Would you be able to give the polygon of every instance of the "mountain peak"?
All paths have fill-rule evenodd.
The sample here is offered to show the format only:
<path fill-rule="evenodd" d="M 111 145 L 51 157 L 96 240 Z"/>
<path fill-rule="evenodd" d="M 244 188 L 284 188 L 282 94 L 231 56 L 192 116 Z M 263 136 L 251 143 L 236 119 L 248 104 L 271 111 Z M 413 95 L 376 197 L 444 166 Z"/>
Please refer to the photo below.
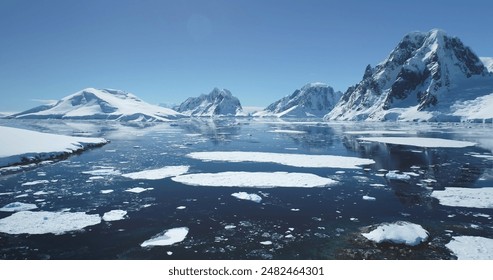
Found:
<path fill-rule="evenodd" d="M 216 87 L 208 94 L 203 94 L 198 97 L 190 97 L 178 106 L 174 109 L 186 115 L 195 116 L 217 116 L 221 115 L 226 116 L 244 116 L 242 107 L 238 98 L 234 97 L 230 91 L 226 89 L 220 89 Z"/>
<path fill-rule="evenodd" d="M 434 29 L 428 32 L 412 32 L 405 35 L 388 57 L 374 68 L 367 66 L 363 79 L 360 83 L 348 89 L 334 110 L 328 114 L 325 118 L 350 120 L 365 119 L 374 120 L 393 119 L 400 116 L 394 112 L 393 108 L 408 108 L 414 106 L 417 111 L 432 110 L 437 106 L 449 104 L 457 98 L 465 98 L 465 96 L 451 95 L 450 92 L 473 80 L 491 80 L 492 76 L 480 60 L 469 47 L 465 46 L 459 38 L 448 36 L 444 30 Z"/>

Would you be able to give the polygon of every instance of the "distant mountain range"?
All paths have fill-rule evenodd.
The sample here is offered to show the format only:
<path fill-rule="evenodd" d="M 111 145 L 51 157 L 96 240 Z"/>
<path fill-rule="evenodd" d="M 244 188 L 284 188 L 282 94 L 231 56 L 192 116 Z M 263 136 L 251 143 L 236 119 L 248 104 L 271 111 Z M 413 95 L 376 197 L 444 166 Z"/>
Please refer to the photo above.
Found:
<path fill-rule="evenodd" d="M 493 93 L 493 76 L 470 48 L 465 46 L 458 38 L 449 36 L 443 31 L 436 29 L 427 32 L 414 32 L 405 36 L 385 60 L 375 67 L 367 66 L 362 81 L 349 88 L 343 95 L 333 110 L 325 116 L 325 120 L 369 120 L 376 121 L 393 120 L 416 121 L 449 121 L 478 120 L 478 115 L 473 116 L 474 112 L 485 110 L 481 107 L 477 108 L 486 96 Z M 491 113 L 489 118 L 493 117 Z"/>
<path fill-rule="evenodd" d="M 230 91 L 226 89 L 221 89 L 215 88 L 208 94 L 203 94 L 198 97 L 190 97 L 178 106 L 174 107 L 173 109 L 187 116 L 205 116 L 209 117 L 214 116 L 245 116 L 245 114 L 238 98 L 234 97 Z"/>
<path fill-rule="evenodd" d="M 33 119 L 98 119 L 128 121 L 166 121 L 184 117 L 185 116 L 173 110 L 154 105 L 149 104 L 141 100 L 134 95 L 120 90 L 104 89 L 87 88 L 66 97 L 53 104 L 39 106 L 23 112 L 11 115 L 10 118 Z"/>
<path fill-rule="evenodd" d="M 328 121 L 336 120 L 397 121 L 472 121 L 476 122 L 493 121 L 493 57 L 477 57 L 472 50 L 463 44 L 459 38 L 449 36 L 442 30 L 434 29 L 428 32 L 413 32 L 406 35 L 390 53 L 386 59 L 374 67 L 368 65 L 360 82 L 348 88 L 343 94 L 322 83 L 310 83 L 257 112 L 245 112 L 239 100 L 227 89 L 214 88 L 211 93 L 189 98 L 179 105 L 171 109 L 149 104 L 129 93 L 120 90 L 88 88 L 68 96 L 53 104 L 40 106 L 8 117 L 13 118 L 48 119 L 97 119 L 131 121 L 167 121 L 185 117 L 244 116 L 264 117 L 323 118 Z"/>

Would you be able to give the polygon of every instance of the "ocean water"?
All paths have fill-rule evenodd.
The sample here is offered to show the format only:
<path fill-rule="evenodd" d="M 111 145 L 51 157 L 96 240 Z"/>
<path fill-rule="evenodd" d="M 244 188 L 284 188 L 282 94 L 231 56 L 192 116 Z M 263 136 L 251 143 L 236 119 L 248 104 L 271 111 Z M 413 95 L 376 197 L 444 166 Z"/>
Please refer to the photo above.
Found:
<path fill-rule="evenodd" d="M 444 246 L 456 235 L 469 235 L 493 238 L 493 209 L 441 205 L 430 193 L 451 187 L 468 188 L 493 187 L 493 132 L 491 124 L 358 123 L 328 123 L 315 120 L 291 121 L 243 119 L 192 119 L 166 124 L 138 124 L 110 122 L 64 121 L 21 121 L 3 120 L 0 124 L 68 135 L 103 137 L 110 140 L 109 144 L 59 161 L 18 172 L 0 175 L 0 207 L 15 202 L 36 204 L 39 208 L 31 211 L 74 212 L 103 215 L 110 210 L 123 210 L 127 212 L 125 219 L 101 223 L 61 234 L 14 234 L 0 233 L 0 258 L 5 259 L 398 259 L 455 259 L 453 253 Z M 287 172 L 308 173 L 335 180 L 338 184 L 309 188 L 271 188 L 191 186 L 178 183 L 169 178 L 154 180 L 125 178 L 119 174 L 182 165 L 190 166 L 188 173 L 214 173 L 230 171 L 261 172 Z M 234 151 L 321 155 L 334 155 L 372 159 L 375 163 L 357 169 L 333 168 L 311 168 L 281 165 L 276 163 L 205 161 L 188 157 L 189 152 Z M 416 247 L 389 243 L 374 243 L 360 235 L 381 223 L 390 223 L 404 220 L 420 225 L 429 232 L 429 239 Z M 460 148 L 428 148 L 361 141 L 359 137 L 381 136 L 430 137 L 475 142 L 475 146 Z M 184 240 L 168 246 L 141 247 L 142 243 L 171 229 L 185 227 L 190 230 Z M 236 198 L 230 195 L 238 191 L 258 195 L 263 199 L 260 203 Z M 409 180 L 391 180 L 384 175 L 393 170 L 409 174 Z M 125 191 L 136 187 L 147 189 L 139 193 Z M 46 182 L 28 186 L 22 184 L 40 180 Z M 0 211 L 0 220 L 13 214 Z M 87 172 L 102 169 L 108 172 L 88 174 Z M 365 200 L 362 196 L 370 196 L 375 200 Z M 101 190 L 113 190 L 105 194 Z"/>

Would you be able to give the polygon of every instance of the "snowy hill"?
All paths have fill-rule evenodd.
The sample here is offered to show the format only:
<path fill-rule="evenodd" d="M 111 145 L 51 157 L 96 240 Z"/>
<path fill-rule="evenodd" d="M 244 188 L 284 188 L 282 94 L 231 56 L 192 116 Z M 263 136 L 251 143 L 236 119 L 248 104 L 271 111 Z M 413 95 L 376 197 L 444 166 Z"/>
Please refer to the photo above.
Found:
<path fill-rule="evenodd" d="M 263 110 L 254 114 L 254 116 L 264 116 L 287 117 L 322 117 L 331 110 L 341 97 L 342 93 L 340 92 L 335 92 L 332 87 L 322 83 L 310 83 L 295 91 L 292 94 L 281 99 L 273 103 Z"/>
<path fill-rule="evenodd" d="M 347 90 L 333 110 L 325 116 L 325 120 L 370 120 L 374 121 L 389 120 L 422 121 L 457 121 L 472 120 L 466 113 L 475 109 L 469 106 L 479 103 L 474 101 L 493 92 L 493 74 L 489 72 L 478 57 L 456 37 L 451 37 L 441 30 L 434 29 L 429 32 L 414 32 L 406 35 L 386 59 L 375 67 L 367 66 L 362 81 Z M 456 110 L 462 108 L 461 112 Z"/>
<path fill-rule="evenodd" d="M 98 119 L 128 121 L 166 121 L 182 117 L 182 115 L 170 109 L 165 108 L 149 104 L 141 100 L 134 95 L 120 90 L 88 88 L 68 96 L 53 104 L 40 106 L 11 116 L 17 118 L 42 119 Z"/>
<path fill-rule="evenodd" d="M 242 107 L 238 98 L 234 97 L 229 90 L 215 88 L 207 95 L 203 94 L 198 97 L 190 97 L 178 106 L 173 108 L 177 111 L 185 115 L 192 116 L 243 116 L 247 115 L 243 111 Z"/>
<path fill-rule="evenodd" d="M 489 72 L 493 72 L 493 57 L 480 57 L 480 59 L 488 70 Z"/>

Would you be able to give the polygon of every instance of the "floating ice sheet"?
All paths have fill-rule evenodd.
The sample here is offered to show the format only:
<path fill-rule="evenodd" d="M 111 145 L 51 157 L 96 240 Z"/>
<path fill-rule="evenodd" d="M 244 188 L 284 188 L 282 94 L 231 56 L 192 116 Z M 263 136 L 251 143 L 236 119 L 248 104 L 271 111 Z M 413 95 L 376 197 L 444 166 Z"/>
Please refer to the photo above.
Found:
<path fill-rule="evenodd" d="M 364 141 L 377 142 L 391 144 L 412 146 L 430 148 L 462 148 L 476 145 L 476 143 L 464 141 L 451 140 L 447 139 L 437 138 L 413 137 L 362 137 L 358 140 Z"/>
<path fill-rule="evenodd" d="M 124 190 L 127 192 L 138 193 L 139 193 L 150 190 L 153 190 L 153 188 L 145 188 L 139 187 L 135 187 L 133 188 Z"/>
<path fill-rule="evenodd" d="M 270 132 L 277 133 L 294 134 L 304 134 L 308 133 L 306 131 L 290 130 L 277 129 L 275 130 L 268 131 Z"/>
<path fill-rule="evenodd" d="M 11 212 L 26 211 L 35 209 L 39 208 L 34 204 L 31 204 L 19 202 L 12 202 L 0 208 L 0 211 L 5 212 Z"/>
<path fill-rule="evenodd" d="M 412 134 L 416 134 L 416 132 L 414 131 L 394 130 L 368 130 L 370 131 L 365 130 L 363 131 L 347 131 L 343 132 L 346 134 L 355 135 L 401 135 Z"/>
<path fill-rule="evenodd" d="M 276 172 L 271 173 L 267 172 L 223 172 L 219 173 L 203 173 L 183 175 L 172 178 L 172 180 L 183 184 L 197 186 L 222 187 L 254 187 L 263 188 L 286 187 L 302 187 L 306 188 L 315 187 L 319 187 L 337 183 L 337 181 L 308 173 L 298 173 Z"/>
<path fill-rule="evenodd" d="M 205 161 L 247 162 L 266 162 L 298 167 L 319 168 L 336 168 L 357 169 L 361 168 L 360 165 L 367 165 L 375 163 L 373 160 L 363 158 L 327 155 L 318 155 L 296 154 L 279 153 L 257 152 L 251 152 L 233 151 L 231 152 L 196 152 L 188 154 L 188 157 Z"/>
<path fill-rule="evenodd" d="M 49 212 L 41 211 L 37 212 L 27 211 L 21 211 L 0 220 L 0 232 L 11 234 L 45 234 L 49 233 L 58 234 L 82 229 L 89 226 L 99 224 L 101 221 L 101 217 L 95 213 L 90 215 L 83 212 Z"/>
<path fill-rule="evenodd" d="M 231 194 L 231 196 L 235 197 L 242 200 L 249 200 L 258 203 L 260 203 L 262 199 L 259 195 L 251 193 L 243 192 L 239 192 Z"/>
<path fill-rule="evenodd" d="M 412 246 L 418 245 L 422 242 L 427 240 L 428 236 L 428 232 L 424 230 L 422 226 L 407 222 L 400 221 L 390 224 L 384 224 L 380 225 L 375 229 L 368 233 L 361 234 L 366 238 L 377 243 L 388 242 L 399 244 L 404 244 Z"/>
<path fill-rule="evenodd" d="M 452 251 L 456 255 L 459 260 L 493 260 L 493 239 L 486 238 L 477 236 L 455 236 L 450 242 L 446 244 L 446 247 Z"/>
<path fill-rule="evenodd" d="M 392 170 L 394 171 L 389 171 L 389 172 L 385 174 L 385 177 L 390 180 L 396 180 L 407 181 L 411 179 L 410 175 L 406 174 L 402 174 L 398 173 L 400 171 Z"/>
<path fill-rule="evenodd" d="M 155 180 L 167 178 L 176 176 L 184 174 L 188 172 L 190 166 L 169 166 L 157 169 L 147 170 L 137 172 L 122 174 L 123 177 L 134 179 L 138 179 Z"/>
<path fill-rule="evenodd" d="M 431 196 L 438 199 L 440 204 L 448 206 L 462 207 L 481 208 L 493 208 L 493 188 L 459 188 L 451 187 L 441 191 L 433 191 Z"/>
<path fill-rule="evenodd" d="M 121 172 L 112 167 L 103 167 L 105 168 L 101 168 L 88 171 L 83 171 L 82 174 L 97 176 L 109 176 L 120 175 L 121 173 Z"/>
<path fill-rule="evenodd" d="M 111 210 L 111 211 L 104 213 L 103 217 L 101 218 L 105 221 L 115 221 L 124 219 L 124 218 L 127 213 L 127 211 L 123 210 Z"/>
<path fill-rule="evenodd" d="M 185 227 L 181 227 L 179 228 L 174 228 L 167 230 L 163 233 L 146 241 L 144 241 L 141 245 L 141 247 L 164 246 L 168 246 L 177 243 L 181 242 L 186 238 L 187 234 L 188 236 L 189 228 Z"/>
<path fill-rule="evenodd" d="M 32 186 L 42 184 L 47 184 L 50 182 L 47 180 L 35 180 L 37 181 L 26 182 L 21 184 L 21 186 Z"/>

